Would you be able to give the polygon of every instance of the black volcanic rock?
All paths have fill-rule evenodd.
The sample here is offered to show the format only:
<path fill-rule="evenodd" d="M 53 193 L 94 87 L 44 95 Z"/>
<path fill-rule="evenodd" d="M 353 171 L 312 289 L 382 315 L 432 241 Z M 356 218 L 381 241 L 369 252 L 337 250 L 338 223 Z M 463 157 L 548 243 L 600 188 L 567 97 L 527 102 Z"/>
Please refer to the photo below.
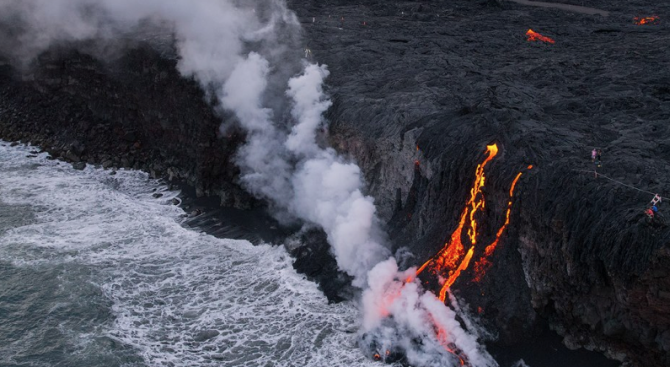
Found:
<path fill-rule="evenodd" d="M 361 166 L 396 247 L 410 246 L 418 265 L 436 253 L 454 229 L 487 144 L 498 142 L 502 152 L 487 166 L 487 206 L 481 240 L 489 244 L 502 221 L 510 182 L 516 173 L 532 163 L 535 167 L 520 180 L 508 230 L 493 258 L 493 266 L 481 284 L 470 283 L 471 273 L 454 285 L 456 292 L 480 309 L 482 318 L 510 342 L 533 329 L 535 313 L 548 318 L 570 347 L 584 346 L 607 351 L 612 357 L 624 350 L 634 365 L 670 366 L 667 337 L 670 326 L 670 303 L 663 300 L 670 288 L 668 272 L 669 228 L 645 223 L 643 211 L 655 191 L 670 197 L 669 137 L 668 73 L 670 28 L 664 23 L 649 27 L 633 25 L 633 16 L 669 13 L 670 3 L 599 1 L 588 3 L 611 12 L 608 17 L 526 6 L 509 2 L 455 1 L 387 2 L 383 1 L 321 2 L 295 0 L 290 2 L 303 19 L 317 18 L 305 26 L 305 42 L 317 61 L 328 64 L 332 73 L 328 81 L 335 103 L 328 116 L 331 121 L 331 141 L 340 151 L 352 155 Z M 593 147 L 603 148 L 603 176 L 595 179 L 589 155 Z M 556 44 L 531 43 L 523 36 L 529 28 L 555 39 Z M 338 20 L 344 17 L 345 25 L 340 29 Z"/>
<path fill-rule="evenodd" d="M 65 48 L 55 48 L 41 55 L 27 74 L 14 69 L 7 64 L 0 66 L 0 137 L 10 140 L 21 140 L 43 146 L 54 157 L 60 157 L 71 162 L 101 163 L 104 168 L 119 167 L 143 169 L 157 177 L 161 176 L 182 180 L 195 187 L 200 195 L 218 195 L 224 205 L 249 206 L 254 200 L 234 183 L 238 171 L 231 159 L 244 136 L 232 129 L 225 137 L 219 134 L 220 119 L 196 82 L 182 78 L 176 69 L 176 61 L 148 45 L 138 44 L 116 58 L 102 62 L 87 54 Z"/>
<path fill-rule="evenodd" d="M 73 168 L 77 170 L 82 170 L 86 168 L 86 163 L 84 162 L 76 162 L 72 164 Z"/>
<path fill-rule="evenodd" d="M 330 247 L 327 241 L 326 234 L 321 230 L 312 229 L 301 232 L 293 241 L 297 242 L 297 246 L 292 247 L 290 241 L 288 247 L 292 256 L 297 257 L 293 265 L 296 270 L 318 283 L 321 289 L 330 302 L 339 302 L 353 298 L 353 291 L 351 288 L 351 282 L 352 278 L 339 270 L 336 261 L 330 252 Z"/>

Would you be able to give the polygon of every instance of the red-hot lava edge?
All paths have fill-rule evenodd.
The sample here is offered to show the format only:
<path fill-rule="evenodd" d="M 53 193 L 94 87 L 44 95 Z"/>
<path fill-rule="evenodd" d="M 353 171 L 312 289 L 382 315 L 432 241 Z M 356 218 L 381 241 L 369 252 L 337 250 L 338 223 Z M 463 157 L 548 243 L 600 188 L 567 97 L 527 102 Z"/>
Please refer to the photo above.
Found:
<path fill-rule="evenodd" d="M 416 272 L 416 277 L 427 269 L 432 274 L 443 280 L 439 295 L 440 301 L 445 302 L 447 291 L 470 264 L 477 244 L 478 232 L 478 220 L 476 213 L 484 209 L 486 204 L 485 198 L 482 192 L 486 179 L 484 170 L 486 166 L 498 153 L 498 148 L 496 144 L 487 146 L 487 155 L 485 159 L 476 169 L 474 183 L 470 191 L 470 195 L 461 214 L 458 226 L 451 235 L 449 240 L 437 254 L 423 264 Z M 474 281 L 480 281 L 491 264 L 490 259 L 498 244 L 502 235 L 509 224 L 515 188 L 523 172 L 519 172 L 514 179 L 509 190 L 509 197 L 505 220 L 497 232 L 495 240 L 484 249 L 484 255 L 475 263 L 475 274 Z M 463 229 L 467 229 L 467 235 L 463 244 Z M 411 282 L 413 276 L 406 280 Z M 532 169 L 531 165 L 526 169 Z"/>
<path fill-rule="evenodd" d="M 634 24 L 637 25 L 657 25 L 660 23 L 660 19 L 658 16 L 654 15 L 653 16 L 643 17 L 634 17 Z"/>
<path fill-rule="evenodd" d="M 470 195 L 461 214 L 458 226 L 451 235 L 449 240 L 437 254 L 427 261 L 416 271 L 415 275 L 407 278 L 404 284 L 411 282 L 426 269 L 432 274 L 440 279 L 442 286 L 439 293 L 439 298 L 442 302 L 446 301 L 447 291 L 464 270 L 468 268 L 473 256 L 478 236 L 478 219 L 475 214 L 485 208 L 486 201 L 482 192 L 486 179 L 484 170 L 486 166 L 498 153 L 497 144 L 487 145 L 486 158 L 476 169 L 474 183 L 470 191 Z M 510 215 L 512 207 L 515 188 L 523 172 L 518 172 L 511 184 L 507 208 L 504 222 L 498 230 L 494 241 L 484 248 L 484 255 L 475 263 L 475 276 L 473 281 L 477 282 L 481 280 L 490 266 L 490 259 L 510 221 Z M 447 333 L 434 322 L 437 340 L 450 353 L 457 357 L 462 366 L 470 365 L 467 357 L 454 345 L 448 342 L 446 337 Z M 400 289 L 387 295 L 386 304 L 391 304 L 400 294 Z M 463 229 L 467 229 L 466 244 L 470 246 L 466 252 L 463 240 Z M 372 357 L 376 360 L 382 360 L 382 356 L 378 352 Z M 528 165 L 527 170 L 533 169 L 533 165 Z M 388 310 L 383 310 L 384 315 L 388 315 Z M 387 356 L 390 351 L 386 351 Z"/>
<path fill-rule="evenodd" d="M 544 36 L 539 33 L 536 32 L 531 29 L 530 29 L 526 32 L 527 40 L 528 41 L 537 41 L 554 44 L 555 42 L 554 40 L 548 37 Z"/>

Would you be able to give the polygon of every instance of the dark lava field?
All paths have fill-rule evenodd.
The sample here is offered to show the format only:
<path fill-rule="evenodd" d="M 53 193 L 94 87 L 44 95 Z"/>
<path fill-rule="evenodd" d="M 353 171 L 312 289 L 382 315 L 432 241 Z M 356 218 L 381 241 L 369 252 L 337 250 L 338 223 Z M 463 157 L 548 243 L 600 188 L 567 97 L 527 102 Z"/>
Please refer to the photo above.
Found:
<path fill-rule="evenodd" d="M 480 230 L 484 242 L 491 242 L 505 219 L 510 184 L 518 172 L 524 172 L 517 185 L 507 230 L 492 258 L 492 266 L 480 282 L 473 282 L 473 270 L 466 270 L 453 286 L 454 293 L 477 311 L 486 327 L 497 332 L 499 345 L 516 345 L 542 334 L 547 326 L 561 336 L 566 347 L 594 350 L 632 366 L 670 366 L 670 92 L 670 2 L 643 0 L 563 0 L 568 4 L 598 9 L 579 12 L 573 8 L 527 5 L 525 1 L 487 0 L 416 1 L 288 0 L 303 25 L 303 52 L 314 62 L 327 64 L 331 74 L 325 83 L 334 104 L 327 113 L 330 144 L 360 165 L 395 250 L 403 248 L 412 254 L 403 266 L 421 265 L 439 250 L 454 230 L 474 179 L 475 168 L 485 159 L 486 146 L 495 142 L 501 150 L 487 167 L 485 192 L 487 199 Z M 194 81 L 178 77 L 174 60 L 153 49 L 140 45 L 126 52 L 111 71 L 86 53 L 57 51 L 43 55 L 33 76 L 20 78 L 7 62 L 0 65 L 0 138 L 35 142 L 65 160 L 148 170 L 156 176 L 177 177 L 194 187 L 198 195 L 218 195 L 222 205 L 243 208 L 260 205 L 235 184 L 238 171 L 230 158 L 245 136 L 232 131 L 228 136 L 217 135 L 219 120 Z M 313 250 L 297 253 L 299 268 L 318 279 L 332 300 L 341 284 L 328 284 L 334 266 L 325 246 L 316 239 Z M 659 204 L 660 216 L 650 222 L 644 213 L 655 192 L 666 199 Z M 526 32 L 531 29 L 555 42 L 529 41 Z M 590 160 L 593 148 L 602 150 L 601 168 Z M 634 18 L 657 16 L 654 21 L 638 26 Z"/>
<path fill-rule="evenodd" d="M 483 158 L 486 144 L 499 142 L 503 154 L 492 161 L 487 179 L 496 188 L 487 211 L 492 227 L 485 229 L 491 237 L 502 220 L 505 190 L 517 171 L 530 164 L 536 167 L 519 183 L 519 202 L 512 212 L 509 235 L 495 257 L 493 268 L 480 286 L 456 282 L 455 286 L 484 309 L 483 316 L 503 330 L 500 336 L 514 340 L 529 329 L 536 315 L 546 316 L 568 345 L 631 353 L 635 365 L 670 365 L 670 232 L 663 220 L 648 224 L 643 211 L 655 193 L 670 197 L 670 73 L 670 26 L 666 21 L 670 4 L 645 1 L 572 1 L 576 4 L 609 11 L 608 16 L 583 14 L 558 9 L 529 6 L 507 1 L 337 2 L 291 1 L 305 24 L 305 39 L 316 60 L 328 64 L 332 74 L 328 81 L 336 104 L 330 111 L 332 141 L 339 150 L 349 152 L 362 165 L 379 208 L 387 219 L 396 246 L 410 246 L 418 265 L 437 251 L 455 226 L 476 166 Z M 601 176 L 596 179 L 590 153 L 594 147 L 602 150 Z M 524 34 L 530 29 L 553 39 L 555 43 L 529 42 Z M 634 17 L 658 16 L 657 24 L 635 25 Z"/>

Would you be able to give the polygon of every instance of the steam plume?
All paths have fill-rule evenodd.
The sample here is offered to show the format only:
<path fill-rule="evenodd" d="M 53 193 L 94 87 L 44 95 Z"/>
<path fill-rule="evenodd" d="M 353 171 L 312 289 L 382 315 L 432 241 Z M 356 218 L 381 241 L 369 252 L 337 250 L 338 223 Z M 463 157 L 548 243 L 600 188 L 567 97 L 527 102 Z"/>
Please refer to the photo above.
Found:
<path fill-rule="evenodd" d="M 368 277 L 369 287 L 363 292 L 363 302 L 364 310 L 362 331 L 374 344 L 375 351 L 381 354 L 401 349 L 411 364 L 417 366 L 462 366 L 461 358 L 472 366 L 497 366 L 497 362 L 478 344 L 476 336 L 463 328 L 457 318 L 457 313 L 445 305 L 433 294 L 423 289 L 417 280 L 406 281 L 414 276 L 417 268 L 411 268 L 403 272 L 398 269 L 395 259 L 391 258 L 380 263 L 371 270 Z M 451 302 L 456 303 L 456 299 L 452 297 Z M 362 345 L 364 350 L 368 345 Z M 364 342 L 370 343 L 364 338 Z"/>
<path fill-rule="evenodd" d="M 212 91 L 225 109 L 233 113 L 247 133 L 247 142 L 237 154 L 237 162 L 242 170 L 242 182 L 249 191 L 268 200 L 284 214 L 319 225 L 327 234 L 340 268 L 354 276 L 356 285 L 364 286 L 367 271 L 375 264 L 390 255 L 382 243 L 373 200 L 361 192 L 363 184 L 359 167 L 343 160 L 331 149 L 319 147 L 317 137 L 322 126 L 322 115 L 332 103 L 323 96 L 322 83 L 329 73 L 325 66 L 297 62 L 302 49 L 297 48 L 299 22 L 282 0 L 259 0 L 245 5 L 231 0 L 201 0 L 194 2 L 175 0 L 16 0 L 0 3 L 0 13 L 5 15 L 2 23 L 16 26 L 18 34 L 2 36 L 0 43 L 4 52 L 23 64 L 54 44 L 100 38 L 110 43 L 119 38 L 140 37 L 133 31 L 148 23 L 175 37 L 179 58 L 178 68 L 183 75 L 193 77 L 208 91 Z"/>
<path fill-rule="evenodd" d="M 326 233 L 339 267 L 354 277 L 354 285 L 366 289 L 363 295 L 364 333 L 375 336 L 378 344 L 401 347 L 412 364 L 419 366 L 452 364 L 454 357 L 445 352 L 445 344 L 454 345 L 476 366 L 489 366 L 495 364 L 476 342 L 476 338 L 464 330 L 456 320 L 456 314 L 415 282 L 400 281 L 413 271 L 401 272 L 385 246 L 373 199 L 364 194 L 360 168 L 318 142 L 324 123 L 322 116 L 332 103 L 324 95 L 322 84 L 329 73 L 326 66 L 310 64 L 299 59 L 299 21 L 282 0 L 256 0 L 245 3 L 234 0 L 5 0 L 0 5 L 0 23 L 13 31 L 5 33 L 0 27 L 0 51 L 24 66 L 31 59 L 54 44 L 94 39 L 114 43 L 117 39 L 142 38 L 135 30 L 147 25 L 174 36 L 179 57 L 178 68 L 184 76 L 193 77 L 235 117 L 247 133 L 247 142 L 239 151 L 236 158 L 242 172 L 241 181 L 249 191 L 267 200 L 284 215 L 321 226 Z"/>

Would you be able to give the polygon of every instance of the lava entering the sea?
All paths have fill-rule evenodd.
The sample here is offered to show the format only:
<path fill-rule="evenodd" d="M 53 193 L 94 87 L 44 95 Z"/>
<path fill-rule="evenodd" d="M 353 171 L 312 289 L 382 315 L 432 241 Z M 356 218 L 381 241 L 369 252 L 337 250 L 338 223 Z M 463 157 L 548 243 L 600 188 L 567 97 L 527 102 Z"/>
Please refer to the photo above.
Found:
<path fill-rule="evenodd" d="M 485 160 L 477 166 L 475 180 L 470 192 L 470 196 L 460 217 L 459 223 L 456 229 L 452 234 L 449 241 L 445 245 L 437 254 L 422 265 L 417 271 L 417 276 L 424 270 L 429 267 L 434 274 L 449 274 L 448 278 L 443 284 L 439 295 L 439 299 L 444 302 L 446 298 L 446 291 L 460 275 L 460 272 L 466 269 L 472 256 L 477 235 L 477 223 L 474 217 L 475 213 L 485 207 L 485 200 L 481 192 L 485 182 L 484 167 L 498 154 L 498 148 L 496 144 L 487 146 L 487 156 Z M 461 239 L 463 229 L 466 224 L 466 219 L 470 219 L 468 235 L 472 246 L 466 253 Z M 456 268 L 457 262 L 461 264 Z M 465 258 L 459 262 L 464 256 Z"/>
<path fill-rule="evenodd" d="M 654 16 L 644 17 L 635 17 L 633 18 L 634 22 L 634 24 L 639 25 L 657 25 L 660 23 L 660 19 L 658 16 L 652 15 Z"/>
<path fill-rule="evenodd" d="M 526 33 L 527 41 L 540 41 L 542 42 L 554 44 L 555 42 L 554 40 L 548 37 L 544 36 L 539 33 L 536 32 L 531 29 L 529 29 Z"/>
<path fill-rule="evenodd" d="M 480 229 L 483 218 L 482 212 L 486 205 L 484 190 L 486 179 L 485 168 L 497 155 L 499 151 L 497 144 L 487 146 L 485 159 L 476 167 L 474 181 L 458 221 L 458 225 L 442 248 L 416 271 L 408 270 L 399 274 L 396 262 L 389 262 L 391 269 L 384 266 L 377 268 L 379 272 L 374 275 L 380 279 L 393 273 L 385 285 L 377 290 L 368 290 L 364 296 L 367 300 L 369 309 L 375 311 L 370 314 L 380 316 L 378 331 L 363 334 L 362 342 L 370 352 L 373 360 L 391 363 L 407 360 L 407 348 L 423 348 L 432 344 L 423 344 L 420 340 L 431 333 L 434 341 L 462 366 L 472 366 L 471 357 L 476 355 L 470 350 L 463 349 L 463 345 L 459 345 L 453 333 L 457 333 L 462 337 L 468 334 L 451 323 L 452 318 L 446 310 L 450 308 L 444 304 L 449 296 L 449 289 L 464 271 L 470 267 L 471 262 L 475 262 L 474 281 L 479 281 L 491 265 L 490 260 L 504 233 L 509 224 L 515 191 L 523 172 L 518 172 L 510 185 L 505 218 L 491 243 L 486 246 L 478 247 L 482 239 Z M 427 297 L 419 296 L 424 293 L 422 286 L 413 280 L 423 273 L 423 277 L 432 277 L 440 282 L 440 290 L 437 299 L 431 294 Z M 404 325 L 402 320 L 410 319 L 415 320 L 422 316 L 428 326 L 424 328 Z M 399 328 L 410 333 L 407 339 L 402 342 L 395 340 Z M 452 296 L 450 303 L 457 302 Z M 441 310 L 437 305 L 446 307 Z M 410 334 L 417 330 L 417 335 Z"/>
<path fill-rule="evenodd" d="M 477 166 L 474 183 L 470 191 L 470 195 L 463 210 L 457 227 L 451 235 L 449 240 L 437 254 L 423 264 L 416 272 L 416 277 L 427 269 L 436 276 L 444 278 L 439 294 L 439 299 L 444 303 L 448 290 L 458 278 L 462 272 L 468 268 L 474 255 L 478 237 L 478 224 L 476 213 L 486 207 L 486 201 L 482 191 L 485 184 L 485 177 L 484 168 L 498 153 L 498 146 L 494 144 L 487 146 L 487 155 L 484 161 Z M 479 281 L 490 265 L 490 258 L 498 244 L 502 235 L 509 223 L 515 187 L 522 174 L 520 171 L 514 179 L 510 189 L 505 222 L 497 231 L 495 240 L 485 248 L 483 257 L 476 262 L 475 269 L 475 281 Z M 467 252 L 463 240 L 463 230 L 467 225 L 467 238 L 469 245 Z M 531 165 L 526 169 L 532 169 Z M 412 281 L 411 277 L 406 281 Z"/>

